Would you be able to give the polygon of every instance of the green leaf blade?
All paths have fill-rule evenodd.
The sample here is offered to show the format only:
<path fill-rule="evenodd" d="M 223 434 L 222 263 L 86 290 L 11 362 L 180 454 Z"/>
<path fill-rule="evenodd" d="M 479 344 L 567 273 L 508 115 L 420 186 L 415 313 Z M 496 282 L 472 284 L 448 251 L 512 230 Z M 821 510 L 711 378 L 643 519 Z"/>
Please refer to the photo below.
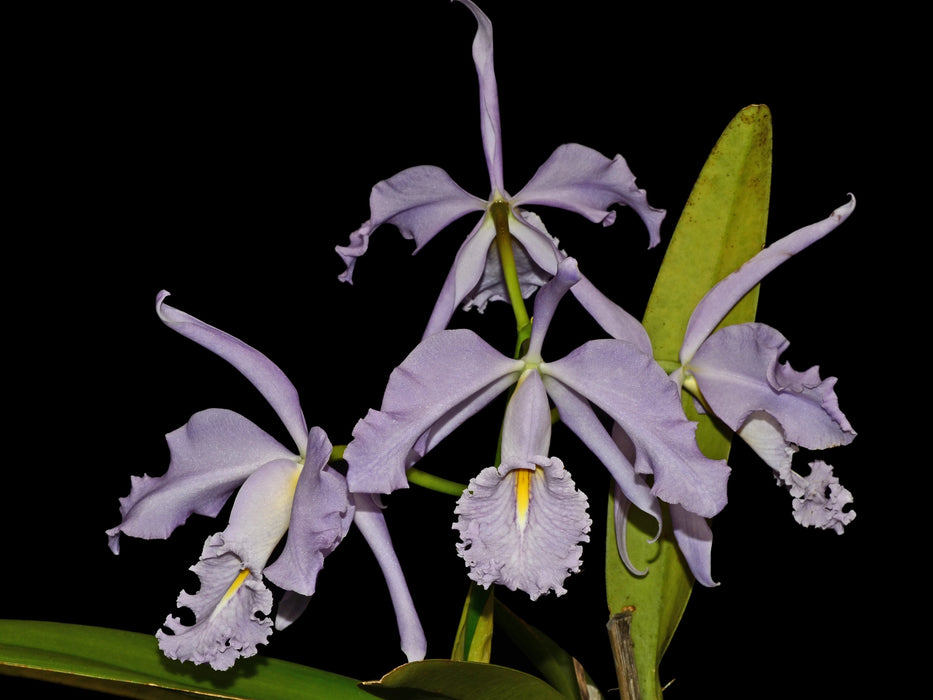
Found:
<path fill-rule="evenodd" d="M 772 128 L 770 111 L 763 105 L 752 105 L 740 111 L 724 130 L 702 170 L 675 229 L 646 308 L 643 323 L 651 338 L 656 359 L 665 367 L 679 367 L 679 352 L 692 311 L 710 288 L 757 253 L 764 246 L 770 197 Z M 620 561 L 615 539 L 613 498 L 608 499 L 606 561 L 607 595 L 611 615 L 627 608 L 633 608 L 631 632 L 642 700 L 660 700 L 663 692 L 657 669 L 685 609 L 694 580 L 675 543 L 667 514 L 661 539 L 650 544 L 656 526 L 653 519 L 632 508 L 627 526 L 627 549 L 635 566 L 648 568 L 647 576 L 632 575 Z M 698 415 L 691 397 L 683 395 L 686 417 L 698 423 L 697 443 L 705 455 L 713 459 L 727 459 L 731 444 L 731 432 L 708 415 Z M 757 286 L 730 311 L 721 325 L 754 321 L 759 293 Z"/>
<path fill-rule="evenodd" d="M 357 680 L 297 664 L 259 656 L 241 660 L 233 670 L 224 672 L 168 660 L 158 649 L 154 636 L 112 629 L 60 623 L 0 619 L 0 673 L 49 681 L 134 698 L 178 698 L 182 697 L 251 698 L 255 700 L 295 700 L 313 698 L 359 700 L 370 697 L 358 687 Z"/>

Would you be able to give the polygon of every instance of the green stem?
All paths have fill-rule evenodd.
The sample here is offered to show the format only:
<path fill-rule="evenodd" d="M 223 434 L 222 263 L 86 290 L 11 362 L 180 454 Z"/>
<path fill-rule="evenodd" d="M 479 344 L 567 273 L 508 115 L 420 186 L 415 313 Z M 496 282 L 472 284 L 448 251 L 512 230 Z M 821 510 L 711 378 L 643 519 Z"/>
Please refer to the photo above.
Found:
<path fill-rule="evenodd" d="M 490 205 L 490 211 L 496 230 L 496 243 L 503 273 L 503 277 L 516 320 L 517 328 L 520 334 L 529 325 L 530 321 L 522 294 L 512 246 L 512 238 L 509 227 L 510 208 L 507 202 L 499 200 Z"/>
<path fill-rule="evenodd" d="M 407 478 L 409 482 L 428 489 L 454 496 L 459 497 L 467 487 L 465 485 L 427 473 L 415 468 L 409 468 L 406 473 Z"/>

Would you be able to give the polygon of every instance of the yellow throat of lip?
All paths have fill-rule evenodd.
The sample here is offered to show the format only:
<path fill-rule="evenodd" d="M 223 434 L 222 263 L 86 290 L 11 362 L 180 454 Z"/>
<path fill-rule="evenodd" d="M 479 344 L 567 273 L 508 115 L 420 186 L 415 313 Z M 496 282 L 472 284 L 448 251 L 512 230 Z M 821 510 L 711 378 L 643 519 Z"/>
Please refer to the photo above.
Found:
<path fill-rule="evenodd" d="M 249 568 L 243 568 L 228 588 L 216 608 L 217 611 L 222 608 L 236 593 L 245 580 L 251 573 Z"/>
<path fill-rule="evenodd" d="M 514 469 L 515 479 L 515 489 L 516 511 L 517 521 L 520 528 L 524 529 L 527 521 L 527 517 L 530 500 L 531 479 L 534 470 L 528 469 Z"/>

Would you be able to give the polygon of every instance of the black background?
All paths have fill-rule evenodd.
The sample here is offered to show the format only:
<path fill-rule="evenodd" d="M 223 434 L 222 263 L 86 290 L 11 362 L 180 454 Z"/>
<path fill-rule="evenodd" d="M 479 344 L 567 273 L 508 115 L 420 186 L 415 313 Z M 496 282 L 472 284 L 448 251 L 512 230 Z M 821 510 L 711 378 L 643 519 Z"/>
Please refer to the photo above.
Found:
<path fill-rule="evenodd" d="M 120 557 L 110 554 L 103 531 L 119 522 L 117 499 L 128 492 L 130 474 L 162 474 L 169 460 L 163 436 L 206 407 L 230 407 L 287 442 L 272 410 L 233 368 L 159 323 L 152 305 L 159 289 L 172 291 L 171 303 L 257 347 L 282 367 L 300 390 L 307 419 L 344 444 L 356 420 L 379 403 L 387 376 L 416 343 L 458 245 L 475 222 L 472 216 L 454 224 L 418 253 L 389 225 L 375 235 L 351 286 L 336 281 L 342 266 L 333 250 L 368 216 L 368 191 L 377 181 L 413 164 L 441 165 L 467 190 L 485 198 L 489 187 L 480 144 L 476 79 L 469 48 L 476 26 L 466 8 L 439 0 L 328 7 L 326 13 L 230 7 L 69 10 L 22 19 L 14 70 L 15 174 L 5 267 L 9 385 L 3 518 L 5 565 L 0 616 L 64 621 L 153 633 L 194 578 L 187 570 L 219 523 L 195 516 L 166 542 L 124 539 Z M 906 40 L 881 53 L 878 43 L 893 36 L 884 20 L 851 15 L 726 15 L 583 1 L 546 11 L 533 2 L 484 3 L 494 25 L 507 189 L 515 193 L 557 146 L 569 141 L 624 155 L 653 205 L 669 210 L 661 235 L 666 242 L 705 158 L 728 121 L 748 103 L 769 104 L 775 125 L 770 241 L 826 216 L 855 192 L 857 211 L 839 230 L 767 277 L 758 316 L 792 341 L 786 358 L 799 370 L 819 363 L 823 376 L 839 376 L 837 394 L 859 437 L 824 456 L 854 495 L 858 516 L 842 536 L 796 525 L 788 496 L 743 444 L 733 448 L 729 506 L 713 521 L 715 589 L 697 588 L 661 669 L 672 700 L 738 693 L 752 697 L 840 697 L 880 677 L 888 686 L 910 680 L 897 627 L 911 609 L 912 584 L 904 553 L 914 541 L 911 464 L 896 453 L 905 416 L 893 397 L 911 382 L 893 363 L 894 349 L 913 331 L 888 310 L 901 307 L 909 280 L 901 261 L 911 237 L 904 161 L 917 158 Z M 357 532 L 327 559 L 310 609 L 293 627 L 273 635 L 266 654 L 362 678 L 376 678 L 404 661 L 381 574 Z M 581 572 L 567 579 L 568 595 L 529 602 L 524 595 L 500 590 L 501 598 L 577 656 L 609 697 L 615 696 L 602 575 L 604 471 L 571 437 L 556 429 L 552 447 L 590 497 L 595 522 Z M 453 499 L 414 488 L 387 497 L 387 518 L 428 635 L 428 656 L 448 657 L 467 584 L 466 570 L 454 551 Z M 608 229 L 562 212 L 543 211 L 545 222 L 595 283 L 639 316 L 665 247 L 648 251 L 646 232 L 633 212 L 623 209 Z M 476 417 L 421 463 L 429 471 L 464 481 L 492 462 L 501 405 Z M 555 359 L 594 332 L 574 302 L 562 304 L 544 355 Z M 509 308 L 499 303 L 482 315 L 458 313 L 452 325 L 473 327 L 508 353 L 513 334 Z M 501 635 L 494 642 L 493 661 L 523 664 Z M 41 687 L 3 677 L 0 688 Z"/>

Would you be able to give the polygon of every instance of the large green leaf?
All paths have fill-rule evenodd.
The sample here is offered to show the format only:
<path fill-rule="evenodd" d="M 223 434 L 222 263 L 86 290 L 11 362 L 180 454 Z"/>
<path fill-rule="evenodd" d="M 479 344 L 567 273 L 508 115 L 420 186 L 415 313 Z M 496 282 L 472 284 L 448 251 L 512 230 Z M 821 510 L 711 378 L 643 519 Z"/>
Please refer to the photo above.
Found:
<path fill-rule="evenodd" d="M 668 370 L 678 366 L 679 351 L 690 315 L 701 298 L 716 283 L 758 252 L 764 245 L 770 193 L 772 129 L 769 108 L 755 104 L 742 110 L 725 129 L 703 168 L 676 227 L 649 300 L 643 322 L 651 337 L 656 359 Z M 611 614 L 632 609 L 631 632 L 641 700 L 657 700 L 663 695 L 657 668 L 687 604 L 694 580 L 675 544 L 666 513 L 663 536 L 655 544 L 646 542 L 654 536 L 655 522 L 632 508 L 627 527 L 628 552 L 635 566 L 649 568 L 646 576 L 631 575 L 619 559 L 614 532 L 613 504 L 610 497 L 607 530 L 606 557 L 607 597 Z M 697 415 L 691 397 L 684 395 L 684 407 L 690 419 L 698 422 L 697 440 L 701 450 L 710 458 L 721 459 L 728 457 L 731 439 L 729 431 L 706 415 Z M 723 325 L 754 320 L 758 295 L 757 286 L 730 312 Z"/>
<path fill-rule="evenodd" d="M 540 679 L 517 670 L 488 663 L 464 662 L 441 660 L 427 660 L 403 665 L 389 673 L 379 681 L 365 683 L 361 686 L 377 697 L 395 700 L 566 700 L 558 691 Z"/>
<path fill-rule="evenodd" d="M 234 670 L 223 672 L 167 660 L 158 649 L 154 636 L 104 628 L 48 622 L 0 620 L 0 673 L 33 678 L 100 691 L 131 698 L 164 699 L 198 696 L 217 698 L 250 698 L 256 700 L 366 699 L 372 697 L 359 688 L 357 680 L 296 664 L 259 656 L 241 660 Z"/>

